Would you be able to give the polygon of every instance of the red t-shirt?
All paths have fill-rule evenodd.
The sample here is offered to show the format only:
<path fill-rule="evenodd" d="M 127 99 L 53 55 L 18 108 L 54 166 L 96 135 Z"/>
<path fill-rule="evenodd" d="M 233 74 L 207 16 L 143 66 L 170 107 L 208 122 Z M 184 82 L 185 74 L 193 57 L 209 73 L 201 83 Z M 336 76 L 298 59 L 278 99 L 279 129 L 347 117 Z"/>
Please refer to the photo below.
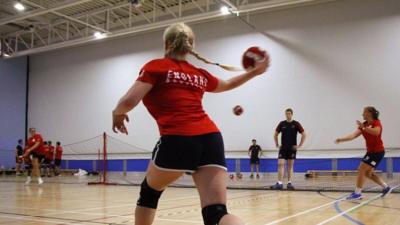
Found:
<path fill-rule="evenodd" d="M 206 71 L 196 67 L 185 61 L 180 61 L 167 58 L 153 60 L 144 65 L 137 80 L 152 84 L 154 88 L 143 98 L 143 102 L 147 109 L 157 122 L 161 135 L 179 135 L 188 136 L 199 135 L 208 133 L 219 132 L 218 128 L 205 112 L 202 105 L 202 99 L 205 92 L 210 92 L 216 89 L 218 83 L 218 79 Z"/>
<path fill-rule="evenodd" d="M 55 159 L 60 160 L 61 160 L 62 156 L 62 154 L 63 150 L 61 146 L 57 146 L 56 148 Z"/>
<path fill-rule="evenodd" d="M 55 159 L 54 158 L 54 153 L 55 147 L 53 146 L 48 146 L 48 150 L 46 155 L 46 159 L 51 160 Z"/>
<path fill-rule="evenodd" d="M 41 135 L 37 133 L 38 134 L 36 134 L 28 139 L 27 144 L 29 148 L 30 148 L 36 144 L 36 143 L 40 143 L 38 147 L 37 148 L 32 150 L 32 152 L 37 152 L 38 154 L 41 150 L 43 145 L 43 139 Z"/>
<path fill-rule="evenodd" d="M 38 154 L 43 156 L 46 157 L 49 151 L 49 146 L 47 145 L 42 145 L 42 146 L 39 151 Z"/>
<path fill-rule="evenodd" d="M 370 124 L 367 123 L 369 122 L 365 122 L 363 123 L 365 127 L 373 128 L 378 127 L 382 128 L 378 136 L 373 135 L 368 133 L 364 130 L 360 129 L 366 141 L 367 151 L 373 153 L 377 153 L 382 152 L 384 151 L 384 147 L 383 142 L 381 137 L 382 135 L 382 131 L 383 129 L 380 120 L 375 120 Z"/>

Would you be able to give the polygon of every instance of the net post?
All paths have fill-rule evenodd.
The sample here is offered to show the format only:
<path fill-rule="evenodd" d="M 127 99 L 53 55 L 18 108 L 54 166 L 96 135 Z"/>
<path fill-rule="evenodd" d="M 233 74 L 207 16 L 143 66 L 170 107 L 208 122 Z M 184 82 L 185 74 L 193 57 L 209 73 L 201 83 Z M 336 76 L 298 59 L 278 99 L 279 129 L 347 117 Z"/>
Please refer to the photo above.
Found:
<path fill-rule="evenodd" d="M 235 161 L 235 172 L 236 174 L 240 174 L 241 172 L 240 158 L 236 158 Z"/>
<path fill-rule="evenodd" d="M 107 182 L 107 135 L 105 131 L 103 134 L 103 178 L 101 182 L 104 184 L 108 183 Z"/>
<path fill-rule="evenodd" d="M 126 176 L 127 174 L 127 161 L 125 158 L 123 161 L 123 175 Z"/>
<path fill-rule="evenodd" d="M 386 174 L 387 178 L 393 178 L 393 159 L 394 158 L 390 157 L 386 159 L 386 170 L 387 168 Z"/>

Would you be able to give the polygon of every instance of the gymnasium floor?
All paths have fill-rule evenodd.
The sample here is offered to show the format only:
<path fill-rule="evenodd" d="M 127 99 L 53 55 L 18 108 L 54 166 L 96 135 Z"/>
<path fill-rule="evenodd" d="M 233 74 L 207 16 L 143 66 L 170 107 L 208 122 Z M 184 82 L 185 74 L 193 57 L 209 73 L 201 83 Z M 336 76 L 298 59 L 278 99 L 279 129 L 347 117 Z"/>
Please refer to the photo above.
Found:
<path fill-rule="evenodd" d="M 114 186 L 86 185 L 87 177 L 66 177 L 46 178 L 47 183 L 40 187 L 34 183 L 28 186 L 24 185 L 24 177 L 2 176 L 0 180 L 0 224 L 26 224 L 30 225 L 39 224 L 83 224 L 87 225 L 106 224 L 133 224 L 133 211 L 139 190 L 138 186 Z M 379 198 L 379 193 L 366 193 L 364 199 L 359 203 L 340 201 L 335 200 L 349 193 L 337 192 L 295 191 L 246 190 L 228 190 L 229 203 L 228 205 L 231 212 L 241 217 L 250 225 L 279 224 L 389 224 L 400 224 L 400 197 L 399 193 L 394 193 L 383 199 Z M 199 206 L 199 201 L 196 190 L 192 188 L 169 188 L 164 193 L 159 205 L 159 209 L 154 225 L 202 224 L 201 213 Z M 268 178 L 264 177 L 260 180 L 255 182 L 266 182 Z M 246 178 L 242 183 L 254 182 Z"/>

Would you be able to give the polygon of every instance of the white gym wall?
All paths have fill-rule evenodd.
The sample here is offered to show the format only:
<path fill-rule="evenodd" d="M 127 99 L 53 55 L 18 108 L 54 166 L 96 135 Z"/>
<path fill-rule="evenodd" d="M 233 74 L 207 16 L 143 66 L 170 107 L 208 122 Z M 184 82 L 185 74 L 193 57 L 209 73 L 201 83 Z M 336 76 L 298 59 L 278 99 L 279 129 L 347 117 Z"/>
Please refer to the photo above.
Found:
<path fill-rule="evenodd" d="M 284 110 L 289 107 L 293 108 L 295 119 L 302 123 L 309 136 L 304 149 L 363 148 L 364 142 L 360 139 L 354 142 L 337 146 L 333 143 L 336 137 L 355 131 L 355 121 L 361 118 L 362 108 L 367 105 L 374 105 L 380 110 L 384 129 L 384 140 L 386 147 L 400 147 L 400 138 L 398 133 L 400 108 L 400 75 L 400 2 L 396 0 L 344 0 L 335 2 L 260 14 L 251 16 L 251 22 L 269 35 L 265 36 L 256 32 L 236 18 L 192 25 L 197 37 L 196 50 L 207 58 L 222 63 L 240 66 L 241 55 L 247 47 L 258 46 L 267 49 L 271 56 L 272 66 L 266 74 L 233 91 L 221 94 L 206 94 L 204 101 L 205 109 L 220 128 L 224 136 L 227 150 L 247 149 L 252 138 L 256 138 L 264 149 L 274 149 L 273 133 L 278 122 L 284 119 Z M 29 126 L 35 126 L 48 139 L 55 141 L 59 140 L 66 144 L 83 140 L 100 134 L 104 131 L 115 136 L 111 130 L 111 112 L 118 100 L 135 80 L 142 65 L 153 58 L 162 57 L 162 31 L 150 33 L 32 56 L 29 93 Z M 143 148 L 152 149 L 158 138 L 158 128 L 141 103 L 130 115 L 129 136 L 118 135 L 120 139 Z M 237 73 L 225 72 L 217 67 L 203 64 L 191 57 L 190 62 L 203 67 L 220 78 L 227 79 Z M 236 105 L 243 105 L 245 112 L 238 118 L 232 114 L 232 108 Z"/>

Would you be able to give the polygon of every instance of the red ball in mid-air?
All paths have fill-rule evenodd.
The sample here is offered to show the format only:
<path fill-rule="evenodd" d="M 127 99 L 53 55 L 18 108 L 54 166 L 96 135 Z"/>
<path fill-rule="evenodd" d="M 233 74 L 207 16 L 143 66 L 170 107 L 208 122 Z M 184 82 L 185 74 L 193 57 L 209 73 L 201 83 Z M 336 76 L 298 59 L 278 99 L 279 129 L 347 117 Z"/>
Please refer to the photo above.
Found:
<path fill-rule="evenodd" d="M 244 111 L 242 107 L 238 105 L 233 108 L 233 112 L 236 116 L 240 116 Z"/>
<path fill-rule="evenodd" d="M 255 67 L 255 65 L 257 61 L 261 61 L 268 57 L 268 55 L 266 51 L 261 49 L 262 48 L 256 47 L 255 46 L 247 49 L 244 53 L 242 57 L 242 63 L 243 67 L 246 71 L 250 70 Z"/>

